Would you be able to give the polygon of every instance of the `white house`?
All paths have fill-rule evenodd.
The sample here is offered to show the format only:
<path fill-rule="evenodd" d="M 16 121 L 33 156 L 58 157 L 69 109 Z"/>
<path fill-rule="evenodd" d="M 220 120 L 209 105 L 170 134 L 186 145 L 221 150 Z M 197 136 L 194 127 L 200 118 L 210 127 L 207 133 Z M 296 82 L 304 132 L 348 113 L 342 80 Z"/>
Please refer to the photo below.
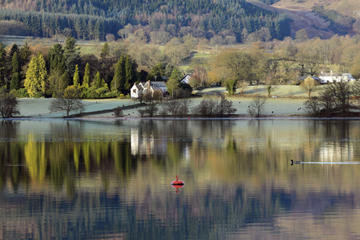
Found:
<path fill-rule="evenodd" d="M 144 83 L 135 83 L 130 90 L 131 99 L 132 98 L 139 98 L 141 94 L 145 94 L 149 92 L 153 95 L 156 90 L 160 90 L 164 95 L 167 91 L 167 88 L 165 82 L 154 82 L 148 81 Z"/>
<path fill-rule="evenodd" d="M 189 84 L 191 77 L 189 74 L 185 75 L 180 81 L 182 83 Z"/>
<path fill-rule="evenodd" d="M 139 98 L 139 97 L 142 92 L 144 88 L 142 83 L 135 83 L 130 90 L 131 99 L 132 98 Z"/>
<path fill-rule="evenodd" d="M 344 73 L 340 75 L 336 74 L 333 74 L 332 70 L 329 74 L 323 74 L 319 76 L 320 80 L 320 83 L 323 84 L 338 82 L 348 82 L 355 81 L 355 78 L 349 73 Z"/>
<path fill-rule="evenodd" d="M 184 83 L 189 84 L 190 82 L 191 76 L 188 74 L 187 74 L 179 81 L 182 83 Z"/>

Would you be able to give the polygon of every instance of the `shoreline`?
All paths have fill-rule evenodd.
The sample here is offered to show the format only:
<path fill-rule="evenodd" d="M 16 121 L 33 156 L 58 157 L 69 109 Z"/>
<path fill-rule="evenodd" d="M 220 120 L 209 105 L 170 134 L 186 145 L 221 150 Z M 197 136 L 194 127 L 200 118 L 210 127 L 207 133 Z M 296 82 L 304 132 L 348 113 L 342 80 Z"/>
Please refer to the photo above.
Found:
<path fill-rule="evenodd" d="M 255 118 L 248 116 L 235 116 L 213 117 L 197 117 L 193 116 L 181 117 L 172 116 L 166 117 L 157 116 L 153 117 L 137 117 L 133 116 L 123 117 L 83 117 L 77 118 L 55 117 L 25 117 L 1 118 L 1 121 L 52 121 L 56 120 L 67 121 L 113 121 L 140 120 L 161 120 L 165 121 L 169 120 L 180 121 L 188 120 L 186 121 L 209 120 L 214 120 L 219 121 L 224 120 L 228 121 L 229 120 L 282 120 L 335 120 L 360 120 L 360 116 L 358 117 L 317 117 L 302 115 L 283 115 L 279 116 L 264 116 Z"/>

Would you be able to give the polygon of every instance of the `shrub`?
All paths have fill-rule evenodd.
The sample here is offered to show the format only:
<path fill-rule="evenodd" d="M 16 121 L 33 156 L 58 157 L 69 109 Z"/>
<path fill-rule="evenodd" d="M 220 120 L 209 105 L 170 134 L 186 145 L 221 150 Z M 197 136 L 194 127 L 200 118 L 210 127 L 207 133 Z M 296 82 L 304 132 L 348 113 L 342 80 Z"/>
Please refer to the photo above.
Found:
<path fill-rule="evenodd" d="M 14 95 L 7 93 L 1 93 L 0 96 L 0 113 L 3 118 L 10 118 L 17 114 L 19 114 L 19 112 L 17 109 L 17 107 L 18 103 L 16 98 Z"/>
<path fill-rule="evenodd" d="M 202 100 L 198 106 L 196 106 L 192 109 L 192 113 L 196 115 L 206 116 L 210 116 L 215 115 L 216 102 L 215 101 L 210 99 L 208 100 L 204 100 L 206 99 Z"/>
<path fill-rule="evenodd" d="M 320 113 L 321 109 L 321 106 L 319 100 L 316 98 L 313 97 L 309 99 L 304 103 L 304 106 L 307 112 L 312 115 L 316 115 Z"/>
<path fill-rule="evenodd" d="M 257 97 L 256 97 L 249 106 L 248 108 L 248 112 L 251 117 L 255 117 L 257 118 L 261 116 L 263 112 L 264 107 L 266 100 L 265 98 Z"/>
<path fill-rule="evenodd" d="M 206 99 L 202 100 L 200 104 L 192 109 L 193 114 L 197 115 L 206 116 L 224 116 L 232 114 L 236 112 L 236 109 L 232 107 L 232 101 L 226 100 L 224 96 L 221 95 L 220 101 L 211 99 Z"/>
<path fill-rule="evenodd" d="M 26 89 L 25 88 L 21 88 L 16 90 L 15 89 L 11 90 L 10 93 L 11 94 L 16 97 L 19 98 L 24 98 L 28 97 L 28 94 Z"/>
<path fill-rule="evenodd" d="M 117 107 L 114 111 L 115 116 L 118 117 L 122 117 L 123 115 L 123 110 L 119 107 Z"/>
<path fill-rule="evenodd" d="M 236 109 L 232 107 L 232 101 L 226 100 L 226 99 L 222 94 L 220 102 L 216 105 L 216 109 L 215 111 L 217 115 L 228 115 L 232 114 L 236 112 Z"/>
<path fill-rule="evenodd" d="M 169 114 L 175 116 L 184 116 L 188 114 L 189 112 L 189 108 L 191 101 L 186 99 L 182 100 L 174 101 L 169 101 L 165 102 L 162 106 L 162 115 L 167 115 Z"/>
<path fill-rule="evenodd" d="M 152 117 L 157 113 L 158 109 L 156 105 L 157 104 L 150 104 L 146 106 L 145 109 L 142 109 L 138 110 L 139 113 L 141 117 L 147 116 Z"/>

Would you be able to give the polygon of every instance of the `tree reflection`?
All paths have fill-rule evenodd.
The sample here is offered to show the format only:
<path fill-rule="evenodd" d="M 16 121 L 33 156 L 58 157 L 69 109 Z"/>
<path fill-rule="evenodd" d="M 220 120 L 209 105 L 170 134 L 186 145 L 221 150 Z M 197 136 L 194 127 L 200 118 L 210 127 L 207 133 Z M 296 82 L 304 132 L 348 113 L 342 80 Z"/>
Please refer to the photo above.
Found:
<path fill-rule="evenodd" d="M 109 136 L 102 135 L 106 128 L 86 130 L 89 124 L 74 122 L 62 122 L 50 124 L 50 135 L 29 130 L 23 139 L 19 137 L 18 125 L 11 125 L 0 133 L 7 138 L 16 138 L 16 141 L 0 141 L 0 186 L 3 190 L 9 186 L 15 190 L 21 187 L 32 193 L 33 197 L 23 197 L 21 202 L 14 199 L 0 198 L 0 215 L 23 216 L 28 226 L 38 226 L 26 229 L 33 233 L 34 238 L 55 238 L 59 236 L 74 238 L 106 237 L 107 233 L 126 238 L 137 239 L 152 237 L 158 239 L 168 239 L 172 238 L 187 239 L 191 236 L 197 239 L 216 238 L 230 232 L 235 232 L 253 223 L 273 222 L 275 218 L 284 213 L 317 209 L 320 218 L 328 212 L 356 206 L 360 196 L 360 190 L 357 185 L 360 180 L 360 167 L 289 166 L 289 160 L 314 161 L 328 160 L 331 155 L 334 160 L 359 161 L 360 144 L 357 140 L 360 132 L 359 123 L 350 121 L 327 122 L 320 121 L 142 121 L 135 124 L 124 122 L 120 125 L 111 126 Z M 179 171 L 186 182 L 186 187 L 176 195 L 168 184 Z M 41 227 L 42 218 L 58 220 L 50 222 L 49 229 Z M 63 198 L 62 192 L 71 198 Z"/>

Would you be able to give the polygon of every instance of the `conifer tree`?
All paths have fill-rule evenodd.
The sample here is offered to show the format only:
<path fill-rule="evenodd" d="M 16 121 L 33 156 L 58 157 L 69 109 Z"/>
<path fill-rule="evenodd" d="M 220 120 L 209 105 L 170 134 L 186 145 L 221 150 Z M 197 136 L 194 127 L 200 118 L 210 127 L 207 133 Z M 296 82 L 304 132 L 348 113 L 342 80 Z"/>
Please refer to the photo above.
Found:
<path fill-rule="evenodd" d="M 106 58 L 108 56 L 110 51 L 108 43 L 105 43 L 103 46 L 102 51 L 101 49 L 101 53 L 100 55 L 102 59 Z"/>
<path fill-rule="evenodd" d="M 175 68 L 174 68 L 169 79 L 166 84 L 168 91 L 172 97 L 174 97 L 175 90 L 179 88 L 181 76 L 182 76 L 180 71 Z"/>
<path fill-rule="evenodd" d="M 6 82 L 5 80 L 6 74 L 6 52 L 3 44 L 0 43 L 0 87 L 1 87 L 5 86 Z"/>
<path fill-rule="evenodd" d="M 90 84 L 90 76 L 91 72 L 90 71 L 90 67 L 89 63 L 86 63 L 84 74 L 82 85 L 83 87 L 88 88 Z"/>
<path fill-rule="evenodd" d="M 75 87 L 79 87 L 80 86 L 79 79 L 80 81 L 78 66 L 77 64 L 75 67 L 75 72 L 73 78 L 73 84 Z"/>
<path fill-rule="evenodd" d="M 12 65 L 11 63 L 12 68 L 12 72 L 10 84 L 10 89 L 18 89 L 20 86 L 20 70 L 18 54 L 16 51 L 13 55 L 12 60 Z"/>
<path fill-rule="evenodd" d="M 71 38 L 67 38 L 65 43 L 64 52 L 65 62 L 66 70 L 70 76 L 73 76 L 75 69 L 76 64 L 80 63 L 80 56 L 79 49 L 76 45 L 76 41 L 75 39 L 70 37 Z"/>
<path fill-rule="evenodd" d="M 24 67 L 28 62 L 31 55 L 30 47 L 29 46 L 27 42 L 25 42 L 25 44 L 20 48 L 19 53 L 20 69 L 23 65 Z"/>
<path fill-rule="evenodd" d="M 126 56 L 125 61 L 125 82 L 124 89 L 125 93 L 129 92 L 130 88 L 131 88 L 132 84 L 136 82 L 137 75 L 136 74 L 136 69 L 137 67 L 135 61 L 134 61 L 129 57 L 131 56 Z"/>
<path fill-rule="evenodd" d="M 59 72 L 62 74 L 66 69 L 65 62 L 64 51 L 61 45 L 59 44 L 55 44 L 49 51 L 49 53 L 48 58 L 49 56 L 50 73 L 54 72 L 55 71 Z"/>
<path fill-rule="evenodd" d="M 46 85 L 47 75 L 47 71 L 46 69 L 44 57 L 40 54 L 37 55 L 32 57 L 27 70 L 24 85 L 27 90 L 29 96 L 32 97 L 38 97 L 45 93 L 47 84 Z"/>
<path fill-rule="evenodd" d="M 98 70 L 95 76 L 94 83 L 94 87 L 98 89 L 99 88 L 105 87 L 106 85 L 105 80 L 101 78 L 100 72 Z"/>
<path fill-rule="evenodd" d="M 115 66 L 115 70 L 113 79 L 111 83 L 111 88 L 113 91 L 117 91 L 120 92 L 124 91 L 125 81 L 125 68 L 124 70 L 125 64 L 125 60 L 124 56 L 121 56 Z"/>

